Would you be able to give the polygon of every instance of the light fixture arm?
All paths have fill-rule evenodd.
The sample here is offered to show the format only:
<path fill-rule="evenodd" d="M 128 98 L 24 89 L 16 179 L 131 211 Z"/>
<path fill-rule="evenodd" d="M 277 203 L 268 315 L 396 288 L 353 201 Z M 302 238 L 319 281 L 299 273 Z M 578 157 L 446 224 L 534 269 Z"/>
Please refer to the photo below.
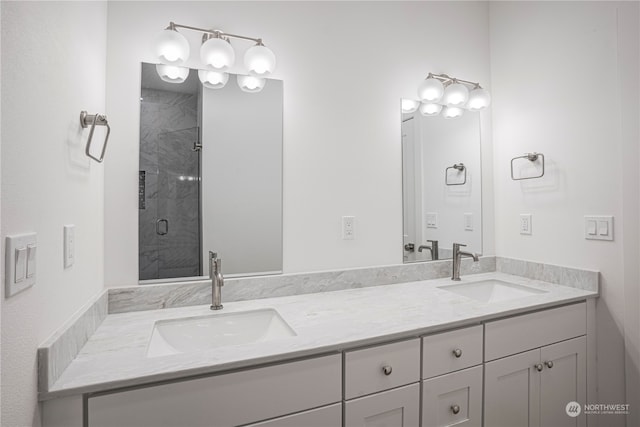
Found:
<path fill-rule="evenodd" d="M 218 38 L 228 37 L 247 40 L 255 42 L 259 45 L 263 45 L 262 38 L 255 38 L 234 34 L 226 33 L 220 30 L 206 29 L 174 23 L 175 22 L 170 22 L 167 28 L 174 31 L 178 28 L 188 29 L 189 30 L 202 32 L 203 33 Z"/>
<path fill-rule="evenodd" d="M 437 74 L 429 73 L 428 78 L 434 78 L 442 82 L 446 86 L 453 83 L 461 83 L 469 85 L 475 88 L 482 88 L 478 82 L 473 82 L 457 78 L 451 77 L 446 74 Z"/>

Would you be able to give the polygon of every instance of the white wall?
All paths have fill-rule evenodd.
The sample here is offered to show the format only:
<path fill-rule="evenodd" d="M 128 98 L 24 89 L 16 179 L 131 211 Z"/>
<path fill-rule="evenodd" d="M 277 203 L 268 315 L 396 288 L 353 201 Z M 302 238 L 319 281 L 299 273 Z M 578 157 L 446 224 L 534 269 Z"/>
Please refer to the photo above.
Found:
<path fill-rule="evenodd" d="M 192 2 L 110 2 L 108 28 L 107 102 L 108 115 L 116 123 L 109 155 L 118 160 L 105 164 L 105 279 L 107 286 L 128 285 L 137 283 L 137 188 L 140 61 L 153 61 L 150 44 L 155 35 L 171 21 L 191 25 L 262 37 L 278 56 L 278 66 L 274 77 L 284 82 L 284 272 L 294 272 L 397 263 L 402 263 L 402 235 L 400 97 L 415 98 L 417 86 L 429 71 L 441 72 L 483 82 L 489 82 L 488 39 L 488 4 L 481 2 Z M 485 253 L 493 254 L 491 174 L 485 178 Z M 341 241 L 341 219 L 343 215 L 356 215 L 356 241 Z M 490 112 L 483 114 L 483 142 L 490 154 Z M 198 36 L 185 32 L 192 42 L 193 58 L 187 65 L 197 67 Z M 249 45 L 234 42 L 238 48 L 238 59 Z M 490 171 L 491 155 L 484 158 Z"/>
<path fill-rule="evenodd" d="M 79 111 L 101 112 L 105 111 L 106 2 L 2 2 L 1 18 L 2 96 L 1 139 L 2 249 L 5 235 L 31 231 L 38 232 L 37 285 L 8 299 L 2 299 L 2 426 L 28 426 L 40 424 L 37 396 L 36 347 L 87 301 L 103 289 L 103 166 L 88 161 L 82 150 L 87 133 L 79 128 Z M 76 225 L 76 259 L 73 268 L 63 270 L 63 223 Z M 106 162 L 112 161 L 108 150 Z"/>
<path fill-rule="evenodd" d="M 282 270 L 282 113 L 283 100 L 282 81 L 269 79 L 260 93 L 247 93 L 240 90 L 235 77 L 231 76 L 226 86 L 220 89 L 203 89 L 202 94 L 202 230 L 204 265 L 203 274 L 208 275 L 208 251 L 217 252 L 223 261 L 224 274 L 278 272 Z"/>
<path fill-rule="evenodd" d="M 624 333 L 625 286 L 623 248 L 627 239 L 637 240 L 637 227 L 631 235 L 626 234 L 623 208 L 625 194 L 637 198 L 637 178 L 634 191 L 623 193 L 625 148 L 621 136 L 621 113 L 628 106 L 622 104 L 621 90 L 627 88 L 619 77 L 619 62 L 623 62 L 617 36 L 617 7 L 621 8 L 620 14 L 635 13 L 637 30 L 637 3 L 619 4 L 608 2 L 497 2 L 491 4 L 491 61 L 493 105 L 496 255 L 601 270 L 601 298 L 597 301 L 598 339 L 598 389 L 600 402 L 625 403 L 625 358 Z M 545 153 L 547 172 L 543 179 L 516 182 L 510 179 L 509 160 L 530 150 Z M 615 242 L 585 241 L 583 216 L 588 214 L 614 215 Z M 521 236 L 517 230 L 520 213 L 533 213 L 533 236 Z M 601 419 L 601 425 L 611 426 L 624 425 L 624 416 L 608 416 Z M 637 147 L 637 139 L 628 145 Z M 627 285 L 637 289 L 637 282 Z M 630 404 L 637 405 L 637 397 Z"/>

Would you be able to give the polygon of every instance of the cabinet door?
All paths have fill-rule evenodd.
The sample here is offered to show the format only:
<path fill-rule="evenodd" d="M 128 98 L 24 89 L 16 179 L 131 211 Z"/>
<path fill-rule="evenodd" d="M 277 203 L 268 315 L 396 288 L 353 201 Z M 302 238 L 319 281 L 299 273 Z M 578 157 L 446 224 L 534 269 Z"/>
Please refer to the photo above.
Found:
<path fill-rule="evenodd" d="M 490 362 L 485 364 L 485 427 L 540 427 L 539 413 L 540 407 L 540 378 L 541 374 L 536 367 L 540 367 L 540 348 L 523 353 Z"/>
<path fill-rule="evenodd" d="M 570 402 L 586 403 L 586 337 L 581 337 L 541 348 L 541 359 L 544 369 L 541 375 L 541 387 L 540 408 L 541 426 L 568 427 L 584 427 L 586 423 L 586 416 L 582 413 L 576 417 L 569 417 L 566 412 L 566 405 Z"/>
<path fill-rule="evenodd" d="M 414 427 L 419 425 L 419 383 L 407 386 L 375 394 L 349 401 L 345 403 L 345 427 Z"/>
<path fill-rule="evenodd" d="M 427 380 L 423 382 L 423 398 L 422 427 L 444 427 L 451 426 L 482 427 L 482 365 Z"/>
<path fill-rule="evenodd" d="M 342 423 L 342 404 L 333 405 L 275 419 L 248 425 L 244 427 L 326 427 L 332 426 L 339 427 Z"/>

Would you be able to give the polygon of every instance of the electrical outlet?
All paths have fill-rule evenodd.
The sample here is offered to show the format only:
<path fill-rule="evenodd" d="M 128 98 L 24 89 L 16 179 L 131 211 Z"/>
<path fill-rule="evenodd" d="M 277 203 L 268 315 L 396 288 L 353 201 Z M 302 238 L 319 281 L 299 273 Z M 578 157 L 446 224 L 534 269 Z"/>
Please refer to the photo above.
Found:
<path fill-rule="evenodd" d="M 64 225 L 64 246 L 63 250 L 64 256 L 64 268 L 69 268 L 74 264 L 75 258 L 75 225 L 72 224 L 68 225 Z"/>
<path fill-rule="evenodd" d="M 355 216 L 342 216 L 342 240 L 355 240 Z"/>
<path fill-rule="evenodd" d="M 532 214 L 521 214 L 520 217 L 520 234 L 525 235 L 531 235 L 532 233 Z"/>

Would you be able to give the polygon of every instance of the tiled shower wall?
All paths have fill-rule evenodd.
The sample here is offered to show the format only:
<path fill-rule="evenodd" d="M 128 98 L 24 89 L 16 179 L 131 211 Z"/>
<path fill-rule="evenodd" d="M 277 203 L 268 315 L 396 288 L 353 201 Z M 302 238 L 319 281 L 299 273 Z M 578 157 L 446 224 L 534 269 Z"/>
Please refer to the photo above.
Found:
<path fill-rule="evenodd" d="M 139 280 L 193 276 L 200 275 L 199 186 L 199 167 L 198 152 L 193 150 L 194 144 L 198 139 L 197 116 L 198 94 L 186 94 L 143 88 L 141 101 L 140 158 L 140 171 L 144 171 L 145 179 L 144 203 L 139 205 Z M 157 233 L 156 222 L 162 218 L 168 221 L 168 232 L 164 236 Z M 165 226 L 161 223 L 160 231 L 165 232 Z"/>

